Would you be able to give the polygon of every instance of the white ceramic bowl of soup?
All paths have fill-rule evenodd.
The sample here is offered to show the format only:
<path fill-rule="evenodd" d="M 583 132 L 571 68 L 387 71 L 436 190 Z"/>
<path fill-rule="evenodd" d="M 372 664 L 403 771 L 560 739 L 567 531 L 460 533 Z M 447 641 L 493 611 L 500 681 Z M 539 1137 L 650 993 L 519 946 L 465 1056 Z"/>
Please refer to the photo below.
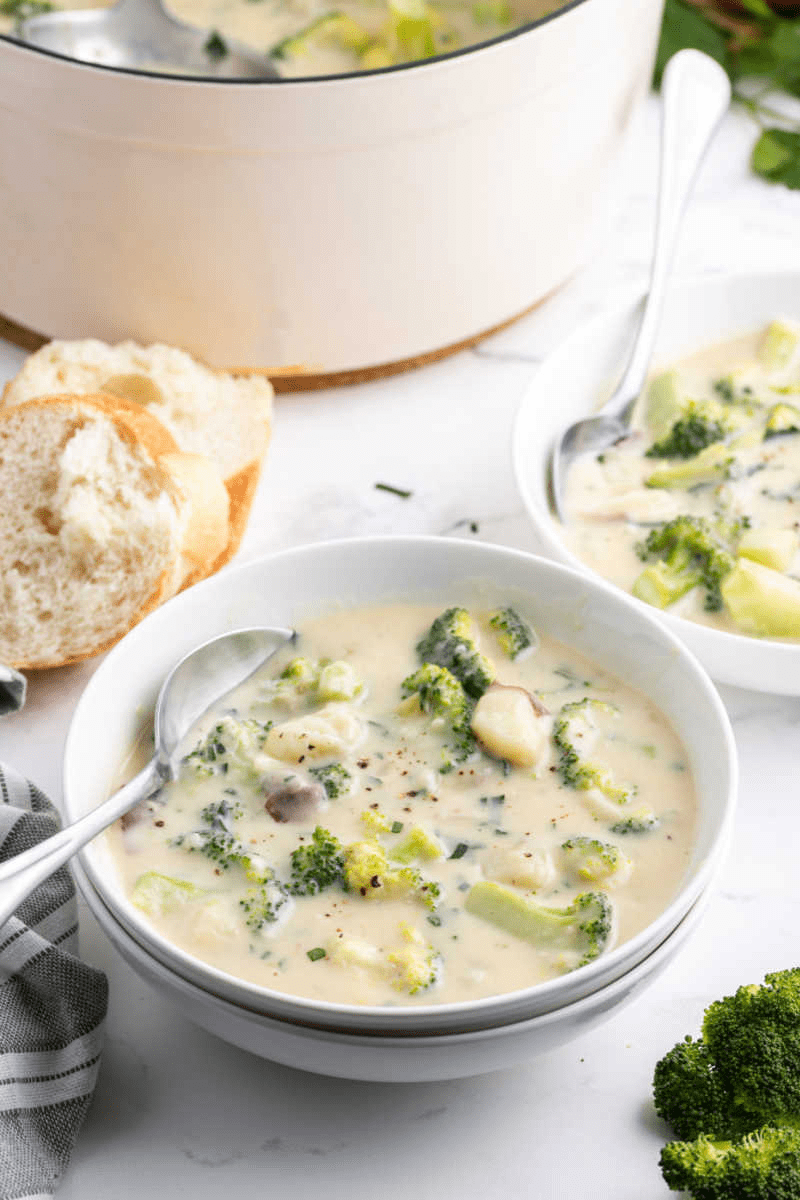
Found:
<path fill-rule="evenodd" d="M 226 1041 L 263 1058 L 314 1073 L 359 1080 L 402 1083 L 452 1079 L 508 1068 L 577 1039 L 616 1015 L 660 976 L 699 924 L 709 895 L 705 891 L 666 939 L 630 971 L 582 999 L 552 1011 L 508 1025 L 458 1033 L 421 1036 L 376 1036 L 362 1033 L 312 1028 L 280 1020 L 231 1002 L 187 980 L 137 942 L 119 922 L 78 865 L 74 873 L 88 907 L 120 955 L 139 976 L 189 1020 Z"/>
<path fill-rule="evenodd" d="M 426 601 L 441 607 L 478 600 L 487 608 L 517 600 L 541 636 L 558 639 L 648 698 L 668 722 L 682 746 L 693 779 L 696 807 L 695 829 L 679 876 L 670 886 L 668 903 L 638 932 L 579 970 L 539 983 L 469 1001 L 370 1005 L 304 998 L 254 983 L 212 965 L 168 940 L 129 899 L 106 836 L 98 839 L 80 854 L 86 875 L 119 924 L 154 958 L 191 983 L 244 1008 L 309 1026 L 375 1034 L 460 1032 L 516 1022 L 581 999 L 623 975 L 661 944 L 710 884 L 725 852 L 735 798 L 736 758 L 730 724 L 712 683 L 681 643 L 650 614 L 608 586 L 543 559 L 486 544 L 434 538 L 396 537 L 333 542 L 303 547 L 231 569 L 179 596 L 136 627 L 102 662 L 80 700 L 69 732 L 65 755 L 64 790 L 67 818 L 73 821 L 108 795 L 139 734 L 147 726 L 160 683 L 178 658 L 203 641 L 226 630 L 259 624 L 296 625 L 327 612 L 372 604 Z"/>
<path fill-rule="evenodd" d="M 163 342 L 179 346 L 217 366 L 287 369 L 316 375 L 404 362 L 475 337 L 521 313 L 572 275 L 591 255 L 619 184 L 629 135 L 649 87 L 663 0 L 568 0 L 551 14 L 484 44 L 419 63 L 367 73 L 269 82 L 182 79 L 80 63 L 0 36 L 0 158 L 6 164 L 0 207 L 0 242 L 5 248 L 1 314 L 46 337 Z"/>
<path fill-rule="evenodd" d="M 538 551 L 599 579 L 595 571 L 580 560 L 564 542 L 561 525 L 550 509 L 547 492 L 547 465 L 551 448 L 559 433 L 574 421 L 591 414 L 611 393 L 631 347 L 640 300 L 636 297 L 596 316 L 569 336 L 543 363 L 530 384 L 518 410 L 513 437 L 513 458 L 517 483 L 534 530 Z M 668 367 L 707 348 L 761 331 L 774 317 L 800 317 L 800 277 L 794 272 L 704 278 L 673 285 L 667 297 L 654 358 L 654 369 Z M 710 627 L 634 601 L 655 615 L 696 654 L 713 678 L 723 683 L 766 692 L 800 695 L 800 644 L 739 635 Z"/>

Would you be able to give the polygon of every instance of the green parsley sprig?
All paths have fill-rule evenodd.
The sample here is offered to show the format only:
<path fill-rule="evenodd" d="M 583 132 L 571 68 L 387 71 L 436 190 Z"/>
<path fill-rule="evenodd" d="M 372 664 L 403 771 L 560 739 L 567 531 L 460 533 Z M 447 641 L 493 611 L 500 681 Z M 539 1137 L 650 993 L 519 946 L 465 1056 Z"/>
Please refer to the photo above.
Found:
<path fill-rule="evenodd" d="M 719 61 L 731 78 L 734 100 L 749 113 L 760 130 L 751 155 L 751 168 L 765 180 L 800 190 L 800 120 L 793 121 L 771 105 L 770 97 L 781 92 L 800 99 L 800 5 L 779 4 L 774 0 L 772 6 L 765 0 L 667 0 L 654 74 L 654 84 L 658 88 L 667 61 L 678 50 L 689 47 L 701 50 Z"/>

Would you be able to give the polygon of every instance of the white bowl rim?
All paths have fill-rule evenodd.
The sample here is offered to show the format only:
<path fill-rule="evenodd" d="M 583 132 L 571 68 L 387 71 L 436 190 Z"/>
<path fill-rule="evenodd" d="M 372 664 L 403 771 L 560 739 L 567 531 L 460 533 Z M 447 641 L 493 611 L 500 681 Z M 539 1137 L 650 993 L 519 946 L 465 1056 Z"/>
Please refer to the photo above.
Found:
<path fill-rule="evenodd" d="M 607 582 L 551 559 L 492 543 L 431 535 L 379 535 L 338 539 L 304 544 L 248 560 L 192 586 L 149 614 L 110 650 L 82 693 L 74 711 L 65 742 L 63 765 L 63 793 L 66 818 L 74 820 L 80 813 L 70 802 L 69 769 L 83 711 L 88 708 L 94 691 L 133 638 L 145 637 L 150 626 L 169 620 L 169 614 L 187 604 L 197 603 L 204 593 L 234 583 L 237 575 L 276 563 L 321 553 L 332 554 L 349 547 L 389 548 L 400 545 L 436 547 L 446 543 L 467 556 L 512 559 L 544 572 L 570 579 L 583 588 L 605 595 L 613 605 L 629 609 L 632 617 L 650 627 L 650 631 L 676 656 L 713 715 L 725 746 L 728 774 L 725 803 L 719 818 L 713 853 L 707 854 L 690 878 L 686 879 L 667 907 L 644 929 L 576 971 L 514 991 L 495 993 L 475 1000 L 425 1005 L 366 1006 L 313 999 L 273 990 L 225 972 L 167 940 L 130 905 L 133 927 L 144 926 L 152 943 L 162 946 L 166 959 L 186 960 L 194 970 L 235 988 L 244 995 L 250 993 L 316 1016 L 316 1024 L 322 1022 L 326 1013 L 342 1015 L 367 1023 L 372 1017 L 386 1019 L 388 1014 L 405 1024 L 422 1025 L 427 1020 L 479 1015 L 485 1008 L 521 1002 L 526 995 L 543 1001 L 579 974 L 583 981 L 609 969 L 608 963 L 636 957 L 637 951 L 659 925 L 672 930 L 686 911 L 686 894 L 695 899 L 708 887 L 718 871 L 730 837 L 737 795 L 738 761 L 735 741 L 726 709 L 708 674 L 684 643 L 644 607 Z M 78 856 L 87 875 L 103 898 L 102 878 L 98 879 L 83 849 Z"/>
<path fill-rule="evenodd" d="M 118 75 L 140 77 L 163 82 L 224 86 L 263 87 L 306 85 L 397 74 L 404 71 L 423 69 L 444 61 L 459 59 L 502 44 L 514 38 L 530 33 L 584 4 L 587 0 L 563 0 L 562 6 L 535 19 L 483 41 L 435 55 L 428 59 L 406 62 L 371 70 L 362 70 L 321 75 L 257 79 L 219 76 L 215 77 L 158 72 L 141 68 L 123 67 L 83 60 L 21 40 L 9 34 L 0 34 L 0 41 L 6 41 L 14 46 L 59 62 L 65 62 L 78 67 Z"/>
<path fill-rule="evenodd" d="M 524 432 L 534 407 L 533 403 L 541 373 L 553 369 L 553 363 L 568 354 L 571 346 L 581 342 L 594 330 L 629 311 L 642 302 L 646 294 L 639 289 L 628 288 L 620 292 L 614 303 L 578 326 L 560 342 L 542 361 L 526 389 L 518 406 L 513 425 L 511 454 L 515 478 L 527 513 L 537 532 L 557 560 L 594 580 L 609 583 L 608 579 L 577 557 L 554 532 L 554 522 L 549 512 L 543 516 L 537 500 L 531 493 L 528 483 L 530 472 L 523 459 Z M 800 671 L 800 643 L 760 638 L 716 629 L 651 606 L 616 585 L 611 584 L 616 591 L 634 601 L 637 606 L 650 611 L 685 643 L 687 627 L 699 637 L 709 638 L 709 645 L 716 646 L 718 653 L 734 655 L 744 646 L 760 645 L 778 649 L 788 657 L 795 658 Z M 730 272 L 723 275 L 687 275 L 672 285 L 671 291 L 700 289 L 745 281 L 797 279 L 800 295 L 800 270 L 786 268 L 770 271 L 748 271 Z"/>
<path fill-rule="evenodd" d="M 146 959 L 150 970 L 190 991 L 192 996 L 263 1027 L 273 1025 L 293 1029 L 300 1036 L 312 1038 L 334 1038 L 338 1044 L 360 1047 L 366 1044 L 397 1049 L 404 1047 L 431 1048 L 513 1036 L 533 1027 L 539 1028 L 557 1022 L 559 1018 L 579 1016 L 601 998 L 607 1001 L 619 990 L 635 986 L 642 974 L 653 968 L 653 959 L 667 952 L 676 936 L 682 942 L 693 932 L 704 913 L 710 898 L 708 887 L 702 891 L 674 928 L 643 958 L 622 975 L 610 980 L 600 988 L 563 1005 L 520 1020 L 484 1026 L 476 1029 L 444 1033 L 400 1035 L 382 1032 L 376 1033 L 324 1028 L 302 1024 L 251 1009 L 220 996 L 183 976 L 158 959 L 121 924 L 92 883 L 85 871 L 79 866 L 76 876 L 81 893 L 102 929 L 106 918 L 115 926 L 114 937 L 125 944 L 132 957 Z M 104 917 L 98 917 L 98 908 Z"/>

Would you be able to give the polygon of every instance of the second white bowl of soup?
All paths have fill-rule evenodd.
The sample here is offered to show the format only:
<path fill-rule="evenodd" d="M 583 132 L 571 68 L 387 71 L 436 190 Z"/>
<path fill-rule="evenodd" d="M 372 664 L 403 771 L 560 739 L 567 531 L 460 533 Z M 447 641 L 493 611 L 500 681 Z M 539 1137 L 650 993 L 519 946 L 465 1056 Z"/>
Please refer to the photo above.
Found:
<path fill-rule="evenodd" d="M 708 885 L 724 849 L 736 781 L 730 726 L 712 685 L 697 664 L 655 620 L 609 588 L 530 556 L 484 545 L 437 539 L 389 538 L 318 545 L 249 564 L 197 587 L 143 621 L 103 662 L 78 706 L 66 750 L 65 804 L 74 818 L 110 791 L 150 717 L 160 682 L 181 654 L 223 630 L 263 624 L 294 626 L 300 638 L 206 716 L 187 739 L 179 776 L 152 802 L 85 850 L 82 860 L 92 883 L 125 928 L 158 959 L 219 996 L 284 1019 L 373 1032 L 463 1029 L 513 1021 L 566 1004 L 620 976 L 664 939 Z"/>
<path fill-rule="evenodd" d="M 716 680 L 740 686 L 786 694 L 800 694 L 800 542 L 796 509 L 800 493 L 800 280 L 795 273 L 696 280 L 674 287 L 666 302 L 651 380 L 638 404 L 631 437 L 615 446 L 576 461 L 567 478 L 565 524 L 555 519 L 547 493 L 547 466 L 552 444 L 570 423 L 590 414 L 611 392 L 632 341 L 639 301 L 630 301 L 586 324 L 553 353 L 539 370 L 520 407 L 513 439 L 516 477 L 541 548 L 551 556 L 607 579 L 646 604 L 695 652 Z"/>

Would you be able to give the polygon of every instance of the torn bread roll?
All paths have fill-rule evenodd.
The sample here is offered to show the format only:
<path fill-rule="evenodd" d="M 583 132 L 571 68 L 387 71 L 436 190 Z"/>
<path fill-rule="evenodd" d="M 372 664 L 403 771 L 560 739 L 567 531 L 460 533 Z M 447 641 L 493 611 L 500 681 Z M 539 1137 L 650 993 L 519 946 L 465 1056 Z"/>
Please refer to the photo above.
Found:
<path fill-rule="evenodd" d="M 0 662 L 27 669 L 66 665 L 108 649 L 147 613 L 196 578 L 202 577 L 228 544 L 228 493 L 215 466 L 203 456 L 181 452 L 171 434 L 149 412 L 132 402 L 107 396 L 53 396 L 0 409 L 0 650 Z"/>
<path fill-rule="evenodd" d="M 27 359 L 17 376 L 4 387 L 3 405 L 15 405 L 41 395 L 103 393 L 120 396 L 137 404 L 156 416 L 173 436 L 182 451 L 207 455 L 216 465 L 229 493 L 229 540 L 207 573 L 212 573 L 228 562 L 239 547 L 250 513 L 270 435 L 273 391 L 269 381 L 262 376 L 239 377 L 206 367 L 181 350 L 159 344 L 143 347 L 129 341 L 112 346 L 95 339 L 50 342 Z"/>

